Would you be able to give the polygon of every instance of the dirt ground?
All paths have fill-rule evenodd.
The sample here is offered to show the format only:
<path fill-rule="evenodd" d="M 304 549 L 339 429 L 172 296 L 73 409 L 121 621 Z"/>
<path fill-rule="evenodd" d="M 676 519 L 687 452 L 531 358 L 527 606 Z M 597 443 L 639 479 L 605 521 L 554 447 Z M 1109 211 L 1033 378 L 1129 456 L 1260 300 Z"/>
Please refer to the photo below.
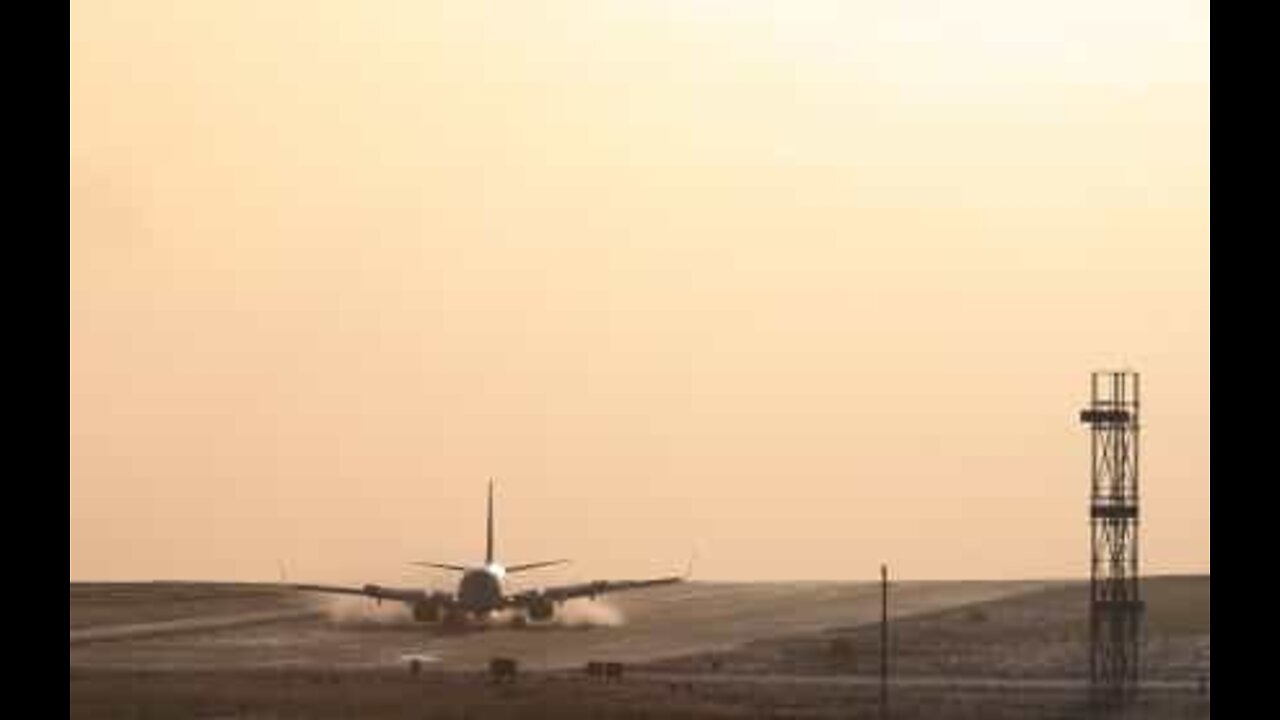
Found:
<path fill-rule="evenodd" d="M 184 672 L 72 671 L 71 716 L 85 718 L 496 718 L 819 718 L 878 717 L 878 689 L 869 685 L 761 683 L 749 679 L 723 682 L 678 681 L 641 677 L 608 684 L 558 672 L 523 677 L 513 685 L 494 685 L 476 673 L 431 673 L 416 677 L 386 670 L 334 672 L 284 670 L 244 672 Z M 890 700 L 891 717 L 898 719 L 1077 719 L 1089 716 L 1088 696 L 1077 689 L 944 687 L 894 687 Z M 1209 718 L 1209 699 L 1189 692 L 1161 692 L 1143 696 L 1129 712 L 1115 717 L 1154 718 Z"/>

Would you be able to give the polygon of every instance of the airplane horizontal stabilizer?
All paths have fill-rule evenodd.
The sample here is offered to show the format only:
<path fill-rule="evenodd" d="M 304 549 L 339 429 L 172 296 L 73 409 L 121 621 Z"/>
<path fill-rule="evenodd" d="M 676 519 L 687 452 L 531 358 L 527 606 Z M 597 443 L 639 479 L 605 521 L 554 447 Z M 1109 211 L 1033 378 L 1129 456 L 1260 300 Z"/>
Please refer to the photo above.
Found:
<path fill-rule="evenodd" d="M 468 568 L 464 566 L 456 564 L 443 563 L 428 561 L 415 561 L 410 564 L 417 566 L 429 567 L 448 570 L 462 572 L 466 571 Z"/>
<path fill-rule="evenodd" d="M 566 564 L 572 561 L 568 559 L 557 559 L 555 560 L 541 561 L 514 565 L 504 568 L 508 574 L 545 567 Z"/>

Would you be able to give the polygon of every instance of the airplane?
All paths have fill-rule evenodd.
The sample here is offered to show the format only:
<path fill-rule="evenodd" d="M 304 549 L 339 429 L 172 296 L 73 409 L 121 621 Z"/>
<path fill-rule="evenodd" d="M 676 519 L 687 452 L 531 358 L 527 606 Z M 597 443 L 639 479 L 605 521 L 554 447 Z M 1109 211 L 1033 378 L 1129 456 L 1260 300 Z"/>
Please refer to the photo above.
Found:
<path fill-rule="evenodd" d="M 358 587 L 309 584 L 293 584 L 288 587 L 301 591 L 370 597 L 380 603 L 384 600 L 401 602 L 409 606 L 415 621 L 427 623 L 442 622 L 448 626 L 464 625 L 469 618 L 483 620 L 496 611 L 511 610 L 517 612 L 516 623 L 552 620 L 558 606 L 570 599 L 586 597 L 592 599 L 604 594 L 678 583 L 687 579 L 687 575 L 637 580 L 600 580 L 507 593 L 503 585 L 507 575 L 568 563 L 567 559 L 547 560 L 504 566 L 495 560 L 494 541 L 493 484 L 490 480 L 488 492 L 486 547 L 484 564 L 471 566 L 420 560 L 411 564 L 462 573 L 457 589 L 454 593 L 415 588 L 399 588 L 368 584 Z"/>

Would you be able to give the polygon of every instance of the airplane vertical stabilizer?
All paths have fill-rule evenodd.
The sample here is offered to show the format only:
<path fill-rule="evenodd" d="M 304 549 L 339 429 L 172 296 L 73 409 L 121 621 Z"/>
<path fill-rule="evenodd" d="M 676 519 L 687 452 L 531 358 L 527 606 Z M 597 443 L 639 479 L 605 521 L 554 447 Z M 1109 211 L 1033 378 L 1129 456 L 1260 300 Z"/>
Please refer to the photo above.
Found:
<path fill-rule="evenodd" d="M 494 561 L 494 527 L 493 504 L 493 481 L 490 479 L 488 490 L 487 523 L 486 551 L 485 558 L 486 565 L 491 565 Z"/>

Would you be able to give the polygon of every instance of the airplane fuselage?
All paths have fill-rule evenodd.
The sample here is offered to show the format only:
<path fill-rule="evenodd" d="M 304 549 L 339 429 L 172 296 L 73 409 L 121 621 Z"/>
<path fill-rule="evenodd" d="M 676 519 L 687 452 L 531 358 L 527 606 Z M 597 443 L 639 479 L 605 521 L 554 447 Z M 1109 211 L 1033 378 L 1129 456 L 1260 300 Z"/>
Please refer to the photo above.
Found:
<path fill-rule="evenodd" d="M 502 607 L 504 595 L 503 590 L 504 567 L 495 563 L 491 563 L 484 566 L 466 569 L 460 580 L 456 596 L 458 608 L 468 613 L 484 615 Z"/>

